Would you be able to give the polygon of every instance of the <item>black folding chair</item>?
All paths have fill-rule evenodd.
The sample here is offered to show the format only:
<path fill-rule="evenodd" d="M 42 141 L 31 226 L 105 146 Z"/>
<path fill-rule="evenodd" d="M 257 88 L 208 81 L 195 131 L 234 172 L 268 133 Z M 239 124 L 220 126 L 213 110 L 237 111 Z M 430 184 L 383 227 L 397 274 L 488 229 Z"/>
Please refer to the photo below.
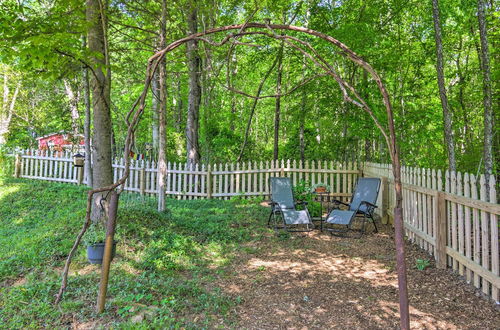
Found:
<path fill-rule="evenodd" d="M 353 195 L 350 203 L 344 203 L 338 200 L 333 200 L 334 208 L 329 213 L 326 219 L 326 228 L 332 235 L 339 234 L 341 235 L 353 230 L 352 224 L 356 218 L 362 218 L 362 224 L 360 230 L 360 238 L 365 232 L 365 223 L 370 220 L 374 226 L 374 232 L 379 232 L 373 216 L 374 209 L 377 208 L 376 203 L 380 188 L 381 180 L 378 178 L 359 178 Z M 342 205 L 348 208 L 344 210 L 339 208 Z"/>

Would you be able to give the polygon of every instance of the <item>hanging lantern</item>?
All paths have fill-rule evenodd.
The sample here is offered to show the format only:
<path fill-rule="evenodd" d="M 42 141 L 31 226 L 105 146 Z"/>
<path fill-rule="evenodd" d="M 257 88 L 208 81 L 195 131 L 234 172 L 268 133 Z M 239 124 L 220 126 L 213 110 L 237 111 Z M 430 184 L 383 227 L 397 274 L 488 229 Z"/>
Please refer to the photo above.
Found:
<path fill-rule="evenodd" d="M 84 156 L 79 153 L 78 153 L 73 156 L 73 163 L 74 167 L 82 167 L 84 166 L 85 158 Z"/>

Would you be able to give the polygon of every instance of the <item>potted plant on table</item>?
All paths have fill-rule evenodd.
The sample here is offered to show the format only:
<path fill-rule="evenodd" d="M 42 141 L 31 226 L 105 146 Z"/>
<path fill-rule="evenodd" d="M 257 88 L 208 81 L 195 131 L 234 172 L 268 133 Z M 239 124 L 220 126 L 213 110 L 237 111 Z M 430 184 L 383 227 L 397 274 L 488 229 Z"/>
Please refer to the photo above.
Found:
<path fill-rule="evenodd" d="M 329 193 L 330 191 L 331 190 L 329 185 L 324 183 L 318 183 L 311 186 L 311 192 L 316 193 Z"/>
<path fill-rule="evenodd" d="M 85 234 L 84 238 L 84 242 L 87 247 L 87 255 L 88 261 L 92 264 L 102 264 L 104 252 L 106 233 L 106 231 L 103 224 L 99 222 L 100 223 L 92 223 Z M 116 241 L 113 242 L 112 254 L 111 258 L 113 259 L 115 255 L 116 249 Z"/>

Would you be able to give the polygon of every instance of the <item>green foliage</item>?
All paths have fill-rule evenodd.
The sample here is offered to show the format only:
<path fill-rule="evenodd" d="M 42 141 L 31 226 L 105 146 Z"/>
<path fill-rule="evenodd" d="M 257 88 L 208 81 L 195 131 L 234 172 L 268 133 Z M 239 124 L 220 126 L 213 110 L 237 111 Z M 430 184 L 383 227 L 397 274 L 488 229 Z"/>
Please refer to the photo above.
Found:
<path fill-rule="evenodd" d="M 216 4 L 197 2 L 200 30 L 218 26 L 264 20 L 307 27 L 335 37 L 369 62 L 380 74 L 391 97 L 402 161 L 409 166 L 443 168 L 447 166 L 446 151 L 443 145 L 443 124 L 441 107 L 436 81 L 434 35 L 430 3 L 415 0 L 403 1 L 378 1 L 368 7 L 363 1 L 263 1 L 227 1 Z M 81 70 L 89 55 L 82 45 L 81 37 L 87 30 L 82 1 L 23 2 L 7 0 L 0 3 L 0 27 L 0 62 L 14 74 L 8 84 L 11 94 L 18 81 L 22 86 L 7 137 L 9 146 L 30 147 L 35 142 L 30 135 L 34 130 L 38 135 L 71 128 L 70 113 L 62 79 L 71 79 L 77 92 L 82 90 Z M 343 100 L 338 84 L 315 65 L 294 48 L 284 45 L 282 92 L 290 93 L 280 98 L 279 158 L 344 161 L 352 160 L 389 161 L 389 153 L 383 137 L 367 113 Z M 254 99 L 230 92 L 227 86 L 255 96 L 259 85 L 281 48 L 281 42 L 264 36 L 248 35 L 240 38 L 241 43 L 214 47 L 199 40 L 199 50 L 203 65 L 201 84 L 200 134 L 201 156 L 204 163 L 233 162 L 239 155 Z M 483 145 L 482 77 L 477 53 L 476 2 L 443 0 L 440 3 L 442 19 L 446 78 L 456 140 L 458 169 L 475 173 L 480 168 Z M 161 3 L 149 1 L 138 7 L 135 2 L 109 2 L 109 44 L 113 81 L 111 92 L 114 140 L 122 146 L 126 133 L 124 117 L 142 90 L 147 60 L 157 48 Z M 185 132 L 188 97 L 188 76 L 184 58 L 186 49 L 182 46 L 167 55 L 167 158 L 171 161 L 184 161 L 186 153 Z M 320 56 L 332 64 L 342 78 L 350 82 L 373 110 L 380 123 L 385 126 L 387 115 L 375 82 L 360 69 L 345 59 L 329 43 L 293 32 L 286 32 L 310 43 Z M 275 97 L 264 97 L 257 102 L 245 151 L 242 156 L 243 161 L 266 161 L 272 158 L 276 101 Z M 180 2 L 170 7 L 167 20 L 168 42 L 183 37 L 186 30 L 186 2 Z M 153 115 L 151 93 L 135 137 L 136 147 L 152 142 Z M 496 44 L 492 40 L 498 39 L 498 13 L 491 9 L 487 12 L 490 37 L 492 82 L 499 75 Z M 276 67 L 262 86 L 261 96 L 275 96 L 278 71 Z M 210 35 L 214 41 L 221 41 L 223 34 Z M 79 108 L 84 109 L 84 98 L 79 95 Z M 496 153 L 500 142 L 497 135 L 494 139 Z M 304 138 L 303 156 L 299 143 Z M 303 84 L 304 80 L 314 77 L 310 82 Z M 246 48 L 243 43 L 257 46 Z"/>
<path fill-rule="evenodd" d="M 317 217 L 321 216 L 321 204 L 314 200 L 314 194 L 312 193 L 312 189 L 310 183 L 301 179 L 298 183 L 293 186 L 293 190 L 294 198 L 299 202 L 307 202 L 307 208 L 309 212 L 312 217 Z M 305 208 L 299 204 L 298 209 Z"/>
<path fill-rule="evenodd" d="M 298 180 L 300 181 L 293 185 L 293 192 L 294 198 L 298 201 L 305 201 L 309 200 L 311 196 L 310 185 L 307 181 L 303 180 Z"/>
<path fill-rule="evenodd" d="M 99 223 L 91 223 L 91 224 L 85 233 L 83 239 L 85 246 L 90 246 L 94 245 L 98 243 L 104 243 L 106 238 L 106 230 L 104 226 L 101 222 L 97 222 Z"/>
<path fill-rule="evenodd" d="M 86 187 L 2 177 L 0 184 L 0 284 L 0 323 L 6 328 L 66 327 L 68 318 L 81 322 L 97 322 L 96 326 L 109 326 L 123 328 L 211 328 L 223 320 L 225 327 L 233 328 L 233 308 L 242 299 L 229 297 L 211 284 L 214 278 L 224 274 L 235 253 L 248 244 L 254 245 L 266 236 L 273 236 L 265 226 L 269 210 L 252 201 L 234 200 L 167 200 L 168 212 L 156 212 L 156 202 L 148 199 L 133 201 L 132 196 L 121 196 L 116 237 L 119 242 L 109 285 L 109 303 L 113 306 L 101 317 L 95 318 L 94 307 L 100 273 L 97 267 L 87 265 L 85 248 L 78 249 L 73 261 L 69 287 L 59 308 L 53 307 L 53 300 L 60 283 L 60 270 L 85 217 Z M 132 323 L 131 318 L 140 313 L 150 315 L 141 323 Z M 197 314 L 196 320 L 186 315 Z M 99 228 L 99 236 L 104 232 Z"/>
<path fill-rule="evenodd" d="M 1 145 L 0 146 L 0 179 L 4 176 L 12 175 L 13 172 L 14 174 L 14 157 L 7 148 Z"/>
<path fill-rule="evenodd" d="M 422 271 L 426 269 L 426 268 L 430 266 L 430 261 L 427 259 L 416 259 L 415 266 L 418 270 Z"/>

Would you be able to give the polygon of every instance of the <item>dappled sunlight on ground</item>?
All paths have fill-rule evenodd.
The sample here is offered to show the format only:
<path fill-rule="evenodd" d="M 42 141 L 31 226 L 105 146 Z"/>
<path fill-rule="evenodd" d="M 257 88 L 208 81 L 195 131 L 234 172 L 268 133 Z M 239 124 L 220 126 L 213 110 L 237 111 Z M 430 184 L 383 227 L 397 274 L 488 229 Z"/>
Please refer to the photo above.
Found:
<path fill-rule="evenodd" d="M 233 276 L 220 282 L 221 288 L 230 295 L 242 297 L 243 302 L 236 310 L 242 328 L 256 329 L 279 328 L 297 329 L 310 328 L 372 328 L 377 329 L 398 328 L 399 321 L 397 275 L 395 271 L 394 246 L 390 231 L 377 234 L 369 234 L 360 239 L 337 238 L 325 233 L 292 234 L 289 238 L 263 244 L 256 253 L 248 254 L 242 253 L 237 264 L 232 267 Z M 412 328 L 423 329 L 454 329 L 459 327 L 476 328 L 491 328 L 497 320 L 486 319 L 472 310 L 486 306 L 491 309 L 489 303 L 473 295 L 457 298 L 460 304 L 444 304 L 442 300 L 434 297 L 438 293 L 449 289 L 451 294 L 463 295 L 453 291 L 455 284 L 450 276 L 443 281 L 435 281 L 434 277 L 411 267 L 415 260 L 411 250 L 408 262 Z M 463 318 L 455 318 L 457 308 Z M 425 297 L 425 301 L 417 300 L 416 296 Z M 469 308 L 464 310 L 461 304 L 468 304 Z M 413 281 L 418 281 L 419 285 L 413 285 Z M 446 276 L 446 272 L 439 275 Z"/>

